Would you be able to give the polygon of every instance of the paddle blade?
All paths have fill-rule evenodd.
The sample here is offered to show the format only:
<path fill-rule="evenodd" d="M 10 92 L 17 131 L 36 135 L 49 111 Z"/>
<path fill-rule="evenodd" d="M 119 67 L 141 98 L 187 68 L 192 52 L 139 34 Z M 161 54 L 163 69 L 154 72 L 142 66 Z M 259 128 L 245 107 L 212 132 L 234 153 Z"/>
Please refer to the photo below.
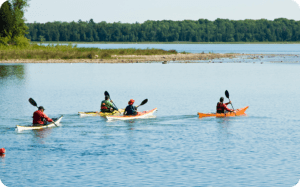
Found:
<path fill-rule="evenodd" d="M 148 99 L 144 99 L 146 100 L 143 100 L 141 104 L 140 105 L 140 106 L 146 104 L 148 101 Z"/>
<path fill-rule="evenodd" d="M 226 96 L 229 100 L 229 93 L 226 89 L 225 94 Z"/>
<path fill-rule="evenodd" d="M 37 107 L 37 103 L 31 98 L 29 98 L 29 102 L 34 106 Z"/>
<path fill-rule="evenodd" d="M 110 96 L 108 92 L 106 91 L 105 90 L 104 95 L 109 97 L 110 99 Z"/>

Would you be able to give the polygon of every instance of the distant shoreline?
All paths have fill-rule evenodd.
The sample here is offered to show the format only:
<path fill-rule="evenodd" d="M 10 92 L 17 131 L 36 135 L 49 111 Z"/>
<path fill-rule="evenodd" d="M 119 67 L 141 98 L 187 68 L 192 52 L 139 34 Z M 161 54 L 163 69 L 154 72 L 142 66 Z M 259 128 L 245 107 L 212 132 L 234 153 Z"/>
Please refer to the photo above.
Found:
<path fill-rule="evenodd" d="M 209 60 L 221 58 L 233 58 L 237 56 L 246 55 L 244 54 L 223 54 L 207 53 L 201 54 L 203 53 L 193 53 L 187 54 L 177 53 L 179 54 L 159 55 L 112 55 L 113 59 L 54 59 L 42 60 L 36 59 L 38 60 L 32 59 L 16 59 L 4 60 L 0 61 L 0 63 L 137 63 L 158 62 L 182 61 L 195 60 Z"/>

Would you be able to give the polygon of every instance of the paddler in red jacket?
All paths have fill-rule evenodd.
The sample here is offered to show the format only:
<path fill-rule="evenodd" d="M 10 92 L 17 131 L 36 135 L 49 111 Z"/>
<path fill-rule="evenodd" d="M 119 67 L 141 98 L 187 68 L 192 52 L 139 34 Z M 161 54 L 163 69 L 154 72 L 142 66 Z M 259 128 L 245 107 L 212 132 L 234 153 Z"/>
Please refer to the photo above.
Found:
<path fill-rule="evenodd" d="M 47 116 L 44 112 L 45 108 L 44 110 L 43 106 L 38 107 L 38 110 L 33 113 L 33 126 L 37 126 L 46 125 L 47 121 L 49 122 L 53 122 L 53 120 Z"/>
<path fill-rule="evenodd" d="M 218 102 L 216 107 L 217 111 L 217 113 L 225 113 L 225 110 L 231 112 L 235 111 L 233 110 L 228 108 L 227 105 L 232 103 L 231 102 L 231 101 L 227 103 L 223 103 L 224 99 L 222 96 L 220 99 L 220 102 Z"/>

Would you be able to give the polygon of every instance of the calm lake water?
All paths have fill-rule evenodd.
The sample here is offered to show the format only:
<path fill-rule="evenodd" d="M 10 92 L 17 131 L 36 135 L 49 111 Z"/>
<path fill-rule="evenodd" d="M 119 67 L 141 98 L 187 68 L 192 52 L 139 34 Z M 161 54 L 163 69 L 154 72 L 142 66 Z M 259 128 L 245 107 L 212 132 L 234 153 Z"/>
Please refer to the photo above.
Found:
<path fill-rule="evenodd" d="M 0 180 L 9 187 L 22 186 L 192 186 L 218 187 L 247 186 L 294 186 L 300 178 L 300 131 L 299 104 L 300 96 L 299 75 L 300 63 L 270 63 L 263 58 L 260 63 L 171 63 L 164 65 L 159 63 L 109 64 L 0 64 L 0 147 L 6 148 L 6 156 L 0 159 Z M 156 118 L 127 121 L 107 122 L 103 117 L 78 117 L 78 111 L 97 111 L 107 89 L 118 108 L 125 108 L 129 99 L 135 99 L 137 105 L 147 97 L 149 101 L 139 110 L 149 110 L 157 107 Z M 30 125 L 32 114 L 36 109 L 27 101 L 30 97 L 45 108 L 48 116 L 54 118 L 64 114 L 60 127 L 36 131 L 27 131 L 19 132 L 15 130 L 16 125 Z M 231 100 L 235 109 L 248 106 L 247 116 L 230 118 L 213 118 L 199 119 L 196 112 L 213 112 L 220 97 L 224 95 L 225 90 L 229 91 Z M 268 51 L 276 51 L 270 44 Z"/>

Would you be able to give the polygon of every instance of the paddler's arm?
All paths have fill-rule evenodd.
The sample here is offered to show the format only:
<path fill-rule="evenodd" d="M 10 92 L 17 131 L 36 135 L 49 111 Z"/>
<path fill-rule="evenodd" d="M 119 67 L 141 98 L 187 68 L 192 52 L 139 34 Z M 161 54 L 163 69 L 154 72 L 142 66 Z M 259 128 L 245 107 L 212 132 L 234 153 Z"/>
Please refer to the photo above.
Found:
<path fill-rule="evenodd" d="M 225 103 L 224 108 L 227 112 L 228 111 L 233 112 L 233 110 L 228 108 L 227 105 L 231 103 L 229 102 L 230 103 Z"/>
<path fill-rule="evenodd" d="M 231 104 L 231 100 L 230 102 L 224 104 L 227 106 L 229 104 Z"/>
<path fill-rule="evenodd" d="M 113 102 L 108 101 L 107 104 L 108 106 L 106 107 L 111 108 L 115 108 L 113 104 L 111 103 Z"/>
<path fill-rule="evenodd" d="M 118 110 L 115 106 L 113 103 L 112 105 L 113 101 L 111 99 L 109 103 L 108 101 L 109 105 L 109 107 L 115 109 L 113 110 L 117 110 L 118 112 Z"/>
<path fill-rule="evenodd" d="M 43 117 L 49 122 L 55 122 L 45 114 L 44 115 Z"/>

